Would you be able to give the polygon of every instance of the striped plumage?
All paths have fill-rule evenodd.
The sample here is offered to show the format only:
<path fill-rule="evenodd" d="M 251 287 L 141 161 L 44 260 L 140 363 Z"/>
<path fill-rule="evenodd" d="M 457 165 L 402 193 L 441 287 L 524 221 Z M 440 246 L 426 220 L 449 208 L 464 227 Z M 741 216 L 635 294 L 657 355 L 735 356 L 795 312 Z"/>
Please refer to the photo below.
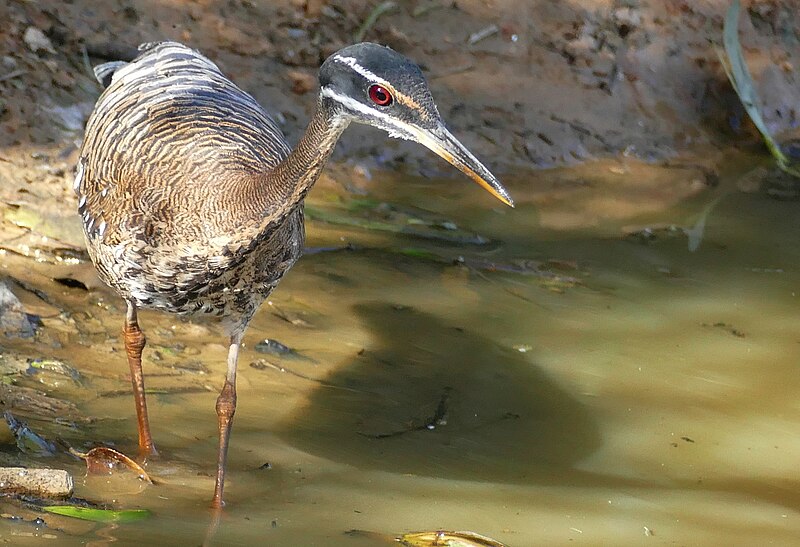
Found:
<path fill-rule="evenodd" d="M 220 317 L 231 339 L 226 380 L 217 402 L 220 438 L 214 506 L 221 506 L 227 444 L 236 403 L 235 383 L 239 344 L 253 314 L 302 252 L 304 237 L 302 201 L 319 175 L 343 130 L 353 121 L 374 125 L 397 137 L 417 140 L 449 161 L 510 206 L 511 201 L 503 187 L 444 127 L 419 67 L 392 50 L 372 44 L 351 45 L 330 57 L 320 69 L 320 91 L 314 116 L 297 146 L 292 150 L 277 126 L 253 98 L 225 77 L 214 63 L 190 48 L 174 42 L 142 45 L 140 55 L 130 63 L 112 62 L 95 68 L 97 77 L 106 87 L 89 118 L 76 172 L 75 187 L 89 252 L 102 280 L 115 289 L 128 304 L 124 333 L 137 411 L 140 451 L 144 457 L 155 453 L 149 429 L 140 358 L 146 340 L 138 326 L 137 308 L 149 308 L 182 314 L 208 314 Z"/>
<path fill-rule="evenodd" d="M 89 250 L 102 279 L 138 306 L 183 314 L 201 312 L 225 317 L 241 328 L 300 254 L 303 241 L 302 209 L 297 207 L 287 214 L 272 202 L 263 177 L 289 155 L 290 149 L 280 130 L 253 98 L 229 81 L 210 60 L 178 43 L 146 45 L 143 54 L 131 63 L 117 68 L 87 123 L 75 184 Z"/>

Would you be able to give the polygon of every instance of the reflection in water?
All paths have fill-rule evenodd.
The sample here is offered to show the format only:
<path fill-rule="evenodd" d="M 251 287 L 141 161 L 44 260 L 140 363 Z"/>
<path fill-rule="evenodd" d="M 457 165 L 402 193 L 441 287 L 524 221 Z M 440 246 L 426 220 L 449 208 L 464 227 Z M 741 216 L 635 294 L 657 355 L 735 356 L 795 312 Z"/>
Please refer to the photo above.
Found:
<path fill-rule="evenodd" d="M 455 324 L 449 324 L 426 312 L 382 303 L 358 304 L 354 311 L 369 332 L 372 342 L 349 363 L 339 366 L 325 381 L 348 390 L 320 386 L 313 390 L 306 405 L 298 409 L 282 427 L 280 434 L 286 441 L 316 455 L 361 468 L 465 480 L 512 482 L 522 484 L 541 481 L 555 469 L 568 468 L 594 451 L 600 442 L 598 431 L 585 408 L 535 366 L 525 354 L 501 346 L 479 334 L 480 324 L 465 328 Z"/>
<path fill-rule="evenodd" d="M 109 547 L 118 541 L 118 538 L 114 535 L 119 528 L 118 524 L 113 522 L 108 524 L 100 526 L 97 530 L 94 531 L 94 535 L 102 539 L 93 540 L 86 543 L 86 547 Z"/>

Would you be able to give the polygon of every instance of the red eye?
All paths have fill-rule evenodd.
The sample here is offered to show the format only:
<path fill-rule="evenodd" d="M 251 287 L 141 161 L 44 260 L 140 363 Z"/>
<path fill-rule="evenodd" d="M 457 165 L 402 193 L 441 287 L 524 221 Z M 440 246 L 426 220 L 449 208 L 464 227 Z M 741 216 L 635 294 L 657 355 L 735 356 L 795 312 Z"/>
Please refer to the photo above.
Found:
<path fill-rule="evenodd" d="M 369 96 L 372 101 L 376 104 L 380 106 L 387 106 L 391 104 L 393 100 L 392 96 L 387 89 L 379 85 L 375 84 L 369 87 Z"/>

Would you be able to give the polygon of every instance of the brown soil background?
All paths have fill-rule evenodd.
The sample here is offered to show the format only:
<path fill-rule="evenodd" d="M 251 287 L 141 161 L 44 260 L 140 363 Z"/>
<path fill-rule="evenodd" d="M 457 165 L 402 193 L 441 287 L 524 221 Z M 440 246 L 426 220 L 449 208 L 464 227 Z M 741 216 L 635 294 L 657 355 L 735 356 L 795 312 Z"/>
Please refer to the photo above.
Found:
<path fill-rule="evenodd" d="M 400 2 L 367 31 L 364 39 L 386 44 L 416 60 L 425 70 L 444 118 L 458 136 L 496 171 L 505 172 L 562 165 L 622 153 L 653 161 L 683 154 L 706 155 L 736 142 L 757 140 L 720 66 L 714 45 L 720 44 L 726 1 L 607 1 L 421 0 Z M 0 156 L 8 162 L 37 148 L 56 146 L 62 159 L 69 161 L 99 90 L 87 66 L 133 54 L 138 43 L 175 38 L 202 51 L 273 114 L 292 143 L 296 141 L 315 103 L 316 69 L 328 54 L 353 41 L 353 35 L 379 2 L 360 0 L 191 0 L 13 0 L 0 4 Z M 798 125 L 800 42 L 800 3 L 793 1 L 755 1 L 742 3 L 749 17 L 742 17 L 741 37 L 752 73 L 758 83 L 767 123 L 777 133 L 793 130 Z M 448 167 L 416 145 L 376 137 L 372 129 L 359 127 L 346 132 L 334 158 L 353 158 L 369 167 L 404 168 L 427 173 L 449 172 Z M 24 38 L 31 27 L 42 30 L 53 49 L 31 47 Z M 473 44 L 468 43 L 471 35 L 495 24 L 498 32 Z"/>

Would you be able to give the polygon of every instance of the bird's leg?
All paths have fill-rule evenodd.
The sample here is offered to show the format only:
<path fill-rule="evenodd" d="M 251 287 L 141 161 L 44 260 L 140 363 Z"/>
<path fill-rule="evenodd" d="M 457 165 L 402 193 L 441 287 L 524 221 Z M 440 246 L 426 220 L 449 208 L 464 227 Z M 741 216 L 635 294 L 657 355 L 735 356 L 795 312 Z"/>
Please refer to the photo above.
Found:
<path fill-rule="evenodd" d="M 142 367 L 142 351 L 146 343 L 146 339 L 139 327 L 136 307 L 132 302 L 128 302 L 127 314 L 123 331 L 126 352 L 131 374 L 131 379 L 136 408 L 139 440 L 139 455 L 143 459 L 157 454 L 150 431 L 145 395 L 145 391 Z"/>
<path fill-rule="evenodd" d="M 231 340 L 227 363 L 227 373 L 225 382 L 216 403 L 216 412 L 218 416 L 219 438 L 217 473 L 214 494 L 211 507 L 220 508 L 224 505 L 223 499 L 223 493 L 227 452 L 233 417 L 236 409 L 236 376 L 239 346 L 241 342 L 242 334 L 233 334 Z"/>

